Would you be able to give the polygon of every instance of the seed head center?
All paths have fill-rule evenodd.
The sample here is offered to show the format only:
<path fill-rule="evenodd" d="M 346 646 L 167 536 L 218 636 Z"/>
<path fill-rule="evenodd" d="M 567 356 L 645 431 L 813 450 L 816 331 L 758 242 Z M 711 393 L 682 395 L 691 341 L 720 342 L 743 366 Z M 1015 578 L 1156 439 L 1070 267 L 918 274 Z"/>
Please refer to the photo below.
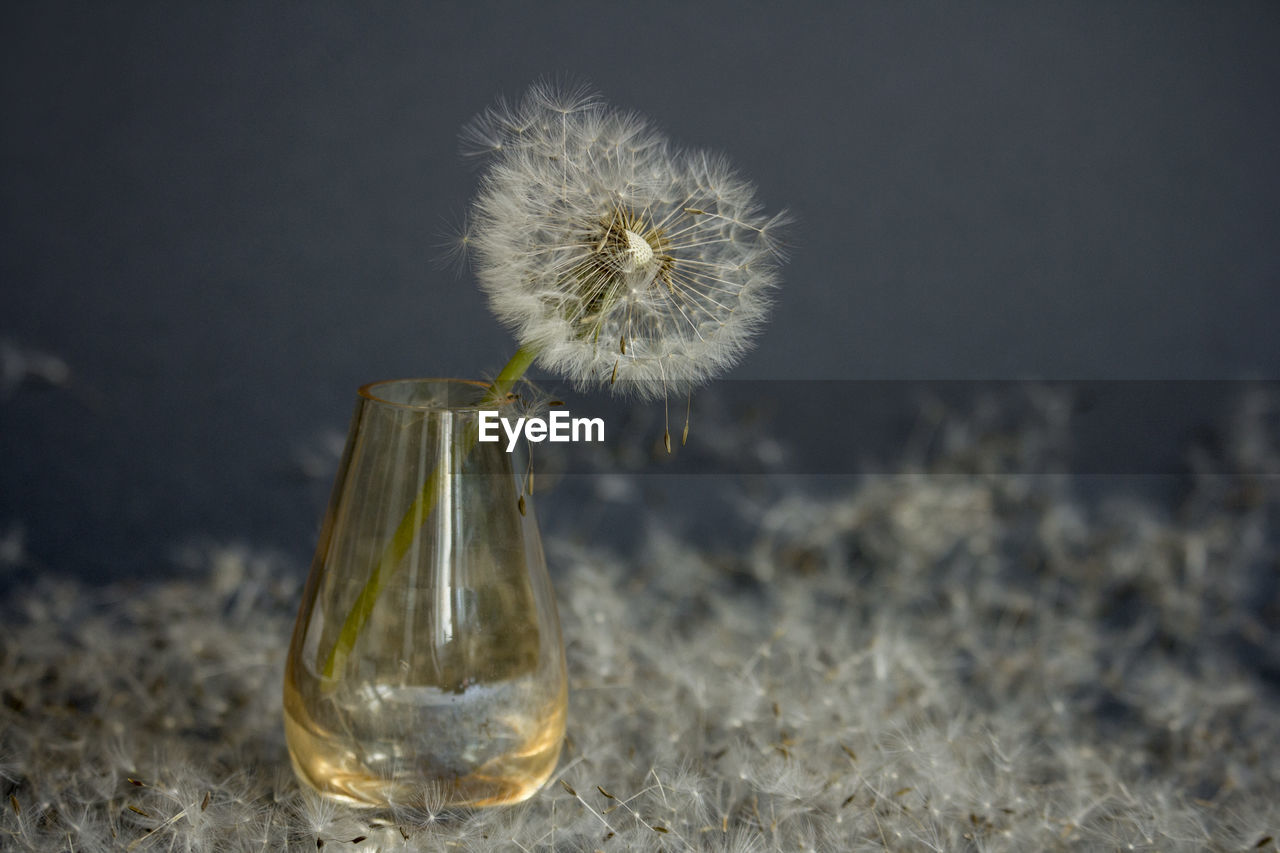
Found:
<path fill-rule="evenodd" d="M 646 239 L 633 231 L 626 229 L 625 234 L 627 245 L 628 260 L 634 270 L 643 270 L 649 267 L 655 260 L 655 255 L 652 247 Z"/>

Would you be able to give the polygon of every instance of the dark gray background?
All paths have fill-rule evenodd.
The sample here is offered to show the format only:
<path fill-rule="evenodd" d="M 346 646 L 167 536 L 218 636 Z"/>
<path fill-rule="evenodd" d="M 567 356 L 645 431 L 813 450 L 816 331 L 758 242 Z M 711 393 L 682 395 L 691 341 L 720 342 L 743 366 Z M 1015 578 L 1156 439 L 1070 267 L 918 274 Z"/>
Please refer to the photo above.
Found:
<path fill-rule="evenodd" d="M 374 379 L 419 375 L 473 376 L 497 370 L 515 348 L 469 279 L 435 269 L 443 234 L 465 209 L 476 176 L 456 156 L 457 128 L 499 94 L 517 95 L 536 77 L 564 72 L 594 82 L 613 103 L 651 115 L 679 143 L 726 151 L 770 207 L 795 211 L 794 252 L 772 321 L 735 379 L 1227 379 L 1280 376 L 1275 330 L 1280 304 L 1280 3 L 789 3 L 640 4 L 5 4 L 0 15 L 3 117 L 0 337 L 64 358 L 73 373 L 68 386 L 42 390 L 30 382 L 0 401 L 0 524 L 21 523 L 30 560 L 66 571 L 130 574 L 155 569 L 178 542 L 204 536 L 275 546 L 305 558 L 325 491 L 297 473 L 298 450 L 345 426 L 356 386 Z"/>

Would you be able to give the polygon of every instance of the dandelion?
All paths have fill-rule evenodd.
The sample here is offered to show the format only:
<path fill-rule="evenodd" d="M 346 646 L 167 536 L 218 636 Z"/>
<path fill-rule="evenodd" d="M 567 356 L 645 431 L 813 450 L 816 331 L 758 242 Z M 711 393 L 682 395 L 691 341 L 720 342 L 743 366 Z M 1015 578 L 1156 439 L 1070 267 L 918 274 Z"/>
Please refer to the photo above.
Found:
<path fill-rule="evenodd" d="M 516 334 L 523 356 L 519 372 L 535 358 L 547 370 L 565 376 L 580 388 L 605 385 L 648 399 L 688 391 L 738 362 L 765 318 L 782 256 L 777 236 L 787 214 L 763 215 L 752 188 L 722 158 L 704 151 L 679 151 L 642 117 L 607 107 L 594 92 L 542 84 L 533 86 L 515 106 L 502 102 L 476 117 L 462 132 L 464 152 L 489 158 L 464 241 L 496 316 Z"/>

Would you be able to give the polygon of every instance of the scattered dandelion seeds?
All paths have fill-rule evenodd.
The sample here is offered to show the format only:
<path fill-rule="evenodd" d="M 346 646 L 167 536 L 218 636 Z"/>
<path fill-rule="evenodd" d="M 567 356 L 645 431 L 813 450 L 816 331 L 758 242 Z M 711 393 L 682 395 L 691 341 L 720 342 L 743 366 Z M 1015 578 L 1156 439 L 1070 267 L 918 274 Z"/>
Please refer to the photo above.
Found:
<path fill-rule="evenodd" d="M 527 510 L 526 505 L 526 501 L 524 495 L 521 495 L 518 499 L 518 510 L 521 516 L 525 516 Z"/>
<path fill-rule="evenodd" d="M 317 823 L 286 764 L 266 773 L 254 769 L 277 761 L 279 683 L 268 662 L 281 659 L 297 593 L 282 571 L 248 572 L 248 559 L 229 578 L 169 577 L 107 589 L 46 577 L 12 588 L 0 619 L 0 786 L 12 809 L 0 822 L 0 844 L 26 850 L 302 850 L 323 837 L 325 850 L 706 850 L 721 853 L 871 849 L 974 850 L 1275 849 L 1275 806 L 1280 773 L 1259 758 L 1280 729 L 1280 711 L 1239 651 L 1242 624 L 1253 625 L 1248 650 L 1268 663 L 1276 626 L 1256 618 L 1258 584 L 1274 567 L 1277 481 L 1263 481 L 1264 502 L 1242 509 L 1217 477 L 1191 489 L 1186 514 L 1175 517 L 1142 501 L 1096 508 L 1041 478 L 949 475 L 884 477 L 822 496 L 791 488 L 755 503 L 721 559 L 696 535 L 654 522 L 649 542 L 634 552 L 552 534 L 574 684 L 574 738 L 566 740 L 566 762 L 578 778 L 609 779 L 626 797 L 597 785 L 598 806 L 574 790 L 580 808 L 568 807 L 552 788 L 526 805 L 501 810 L 406 810 L 381 819 L 340 806 Z M 1087 708 L 1116 689 L 1135 711 L 1100 728 Z M 765 575 L 802 552 L 820 554 L 840 571 Z M 1117 590 L 1143 614 L 1143 631 L 1114 618 Z M 1186 779 L 1234 778 L 1207 800 Z M 725 428 L 713 406 L 704 419 L 714 446 Z M 796 738 L 790 761 L 771 747 Z M 654 452 L 660 431 L 645 425 Z"/>
<path fill-rule="evenodd" d="M 128 809 L 139 815 L 148 818 L 152 816 L 142 809 L 134 805 L 128 804 Z"/>
<path fill-rule="evenodd" d="M 560 783 L 565 790 L 572 796 L 576 798 L 578 795 L 575 789 L 568 783 L 561 778 Z"/>
<path fill-rule="evenodd" d="M 663 440 L 665 449 L 668 455 L 672 453 L 672 446 L 670 434 L 669 430 L 664 430 Z"/>
<path fill-rule="evenodd" d="M 660 825 L 654 825 L 650 828 L 655 832 L 663 834 L 667 834 L 670 833 L 670 829 L 664 826 Z"/>

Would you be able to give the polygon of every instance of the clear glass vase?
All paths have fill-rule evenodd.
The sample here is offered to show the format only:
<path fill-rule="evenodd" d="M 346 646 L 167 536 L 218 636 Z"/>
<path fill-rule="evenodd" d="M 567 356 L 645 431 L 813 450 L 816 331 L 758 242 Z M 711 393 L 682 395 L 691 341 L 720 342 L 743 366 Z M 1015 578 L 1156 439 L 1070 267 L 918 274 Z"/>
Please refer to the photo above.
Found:
<path fill-rule="evenodd" d="M 525 501 L 504 443 L 477 443 L 478 412 L 491 404 L 485 384 L 446 380 L 406 380 L 362 387 L 288 653 L 284 689 L 285 733 L 298 777 L 324 795 L 361 805 L 416 804 L 426 800 L 454 805 L 481 806 L 519 802 L 538 790 L 556 766 L 564 733 L 567 691 L 563 641 L 532 506 Z"/>

